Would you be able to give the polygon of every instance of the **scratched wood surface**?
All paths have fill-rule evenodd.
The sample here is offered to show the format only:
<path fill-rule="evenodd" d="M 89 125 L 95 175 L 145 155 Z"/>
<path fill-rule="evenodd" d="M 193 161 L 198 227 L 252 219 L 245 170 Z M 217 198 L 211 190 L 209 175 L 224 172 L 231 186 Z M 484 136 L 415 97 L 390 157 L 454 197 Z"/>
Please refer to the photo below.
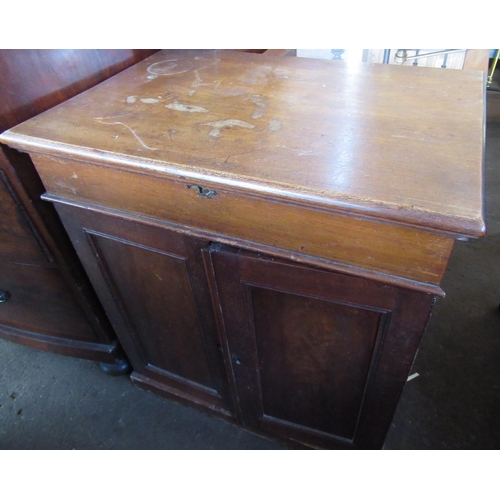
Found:
<path fill-rule="evenodd" d="M 402 223 L 456 235 L 479 236 L 484 233 L 482 167 L 483 163 L 484 75 L 477 71 L 443 71 L 439 69 L 370 64 L 346 64 L 341 62 L 211 51 L 163 51 L 83 94 L 3 134 L 0 141 L 25 150 L 86 159 L 96 162 L 120 164 L 146 172 L 151 169 L 227 184 L 252 192 L 308 204 Z"/>

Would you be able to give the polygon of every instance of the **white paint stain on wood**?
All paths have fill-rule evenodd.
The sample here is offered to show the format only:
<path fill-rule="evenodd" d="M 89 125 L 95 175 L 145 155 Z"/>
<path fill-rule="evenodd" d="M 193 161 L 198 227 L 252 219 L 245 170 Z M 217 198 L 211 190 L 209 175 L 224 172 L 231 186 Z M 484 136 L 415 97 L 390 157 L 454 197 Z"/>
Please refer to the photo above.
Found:
<path fill-rule="evenodd" d="M 203 125 L 212 127 L 209 133 L 210 137 L 216 137 L 220 136 L 222 129 L 228 128 L 232 129 L 235 128 L 254 129 L 255 125 L 249 123 L 241 120 L 235 119 L 227 119 L 223 120 L 201 124 Z"/>
<path fill-rule="evenodd" d="M 195 79 L 193 83 L 191 84 L 192 90 L 188 91 L 188 96 L 192 97 L 193 96 L 198 92 L 199 87 L 203 86 L 207 86 L 209 84 L 206 84 L 202 83 L 202 80 L 199 74 L 198 70 L 194 70 L 195 75 Z"/>
<path fill-rule="evenodd" d="M 144 142 L 138 134 L 130 127 L 122 122 L 116 121 L 112 122 L 104 121 L 106 119 L 102 118 L 95 118 L 95 120 L 102 124 L 107 125 L 120 125 L 124 127 L 132 133 L 132 134 L 141 145 L 145 148 L 149 150 L 158 150 L 158 148 L 151 147 L 145 144 Z"/>
<path fill-rule="evenodd" d="M 147 72 L 155 76 L 165 76 L 176 75 L 184 73 L 194 69 L 196 71 L 207 67 L 220 61 L 217 59 L 206 59 L 202 57 L 196 57 L 195 59 L 191 60 L 183 58 L 181 59 L 174 58 L 168 59 L 151 64 L 147 69 Z"/>
<path fill-rule="evenodd" d="M 259 119 L 264 117 L 266 109 L 268 105 L 268 100 L 265 96 L 259 95 L 251 95 L 250 101 L 256 106 L 251 116 L 252 119 Z"/>
<path fill-rule="evenodd" d="M 224 97 L 230 97 L 239 96 L 248 93 L 248 90 L 247 90 L 243 88 L 233 88 L 231 89 L 224 89 L 218 90 L 218 92 L 222 92 L 224 93 Z"/>
<path fill-rule="evenodd" d="M 158 99 L 152 98 L 141 98 L 140 101 L 147 104 L 151 104 L 158 103 L 159 101 Z"/>
<path fill-rule="evenodd" d="M 165 108 L 177 111 L 193 113 L 204 113 L 209 111 L 208 109 L 200 106 L 189 104 L 185 104 L 178 101 L 175 101 L 165 106 Z"/>
<path fill-rule="evenodd" d="M 132 96 L 128 96 L 126 99 L 126 103 L 129 104 L 134 104 L 136 102 L 137 98 L 137 96 L 133 95 Z"/>
<path fill-rule="evenodd" d="M 172 91 L 166 90 L 162 95 L 158 96 L 158 99 L 164 99 L 164 102 L 169 99 L 173 98 L 174 95 Z"/>
<path fill-rule="evenodd" d="M 147 69 L 148 73 L 158 76 L 161 75 L 172 75 L 181 74 L 186 72 L 192 69 L 193 63 L 186 59 L 168 59 L 151 64 Z"/>
<path fill-rule="evenodd" d="M 54 181 L 56 185 L 64 189 L 70 190 L 75 196 L 77 194 L 77 190 L 75 187 L 68 184 L 63 181 L 57 180 Z"/>
<path fill-rule="evenodd" d="M 282 123 L 280 120 L 276 119 L 271 119 L 268 125 L 268 130 L 274 132 L 279 132 L 282 128 Z"/>

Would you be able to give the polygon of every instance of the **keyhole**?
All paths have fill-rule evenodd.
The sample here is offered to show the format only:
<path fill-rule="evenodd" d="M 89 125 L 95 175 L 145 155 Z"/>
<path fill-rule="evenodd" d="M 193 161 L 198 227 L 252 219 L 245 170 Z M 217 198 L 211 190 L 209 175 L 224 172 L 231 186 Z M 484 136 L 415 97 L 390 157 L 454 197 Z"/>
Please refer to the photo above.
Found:
<path fill-rule="evenodd" d="M 234 357 L 233 359 L 235 364 L 240 365 L 241 365 L 241 359 L 237 357 Z"/>

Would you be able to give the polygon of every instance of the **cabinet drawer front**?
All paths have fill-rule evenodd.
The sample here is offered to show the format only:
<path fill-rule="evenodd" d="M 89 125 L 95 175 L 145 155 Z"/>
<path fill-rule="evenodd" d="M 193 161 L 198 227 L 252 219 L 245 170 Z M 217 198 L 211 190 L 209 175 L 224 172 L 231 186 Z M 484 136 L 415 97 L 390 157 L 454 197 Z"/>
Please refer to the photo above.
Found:
<path fill-rule="evenodd" d="M 178 224 L 237 239 L 239 245 L 246 241 L 308 257 L 318 258 L 431 284 L 439 284 L 453 245 L 453 240 L 446 237 L 395 226 L 325 212 L 291 204 L 233 192 L 227 186 L 205 185 L 179 177 L 175 179 L 121 170 L 50 157 L 32 155 L 48 193 L 68 199 L 82 201 Z"/>
<path fill-rule="evenodd" d="M 32 266 L 0 263 L 0 289 L 9 292 L 10 297 L 6 302 L 0 303 L 0 324 L 24 332 L 91 342 L 98 342 L 98 338 L 87 319 L 76 302 L 57 269 Z"/>

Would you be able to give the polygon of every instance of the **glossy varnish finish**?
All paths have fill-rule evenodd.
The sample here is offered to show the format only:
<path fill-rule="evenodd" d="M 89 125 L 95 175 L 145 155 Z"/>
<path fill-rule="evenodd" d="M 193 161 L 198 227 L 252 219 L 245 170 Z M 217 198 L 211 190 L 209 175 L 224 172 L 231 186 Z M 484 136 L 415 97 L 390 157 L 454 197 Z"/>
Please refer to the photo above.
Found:
<path fill-rule="evenodd" d="M 182 53 L 162 52 L 128 70 L 120 79 L 114 78 L 46 114 L 8 132 L 3 139 L 16 147 L 67 157 L 75 156 L 109 164 L 129 166 L 143 172 L 150 170 L 214 181 L 251 191 L 292 201 L 456 234 L 478 236 L 483 234 L 481 165 L 483 152 L 484 74 L 474 71 L 456 71 L 372 64 L 345 64 L 340 62 L 210 51 Z"/>
<path fill-rule="evenodd" d="M 60 106 L 1 135 L 2 141 L 30 153 L 48 192 L 43 199 L 53 201 L 134 369 L 132 380 L 141 386 L 218 413 L 257 432 L 280 437 L 295 445 L 317 448 L 381 448 L 424 330 L 455 239 L 483 235 L 482 172 L 484 80 L 480 72 L 350 64 L 218 51 L 175 52 L 165 51 Z"/>

